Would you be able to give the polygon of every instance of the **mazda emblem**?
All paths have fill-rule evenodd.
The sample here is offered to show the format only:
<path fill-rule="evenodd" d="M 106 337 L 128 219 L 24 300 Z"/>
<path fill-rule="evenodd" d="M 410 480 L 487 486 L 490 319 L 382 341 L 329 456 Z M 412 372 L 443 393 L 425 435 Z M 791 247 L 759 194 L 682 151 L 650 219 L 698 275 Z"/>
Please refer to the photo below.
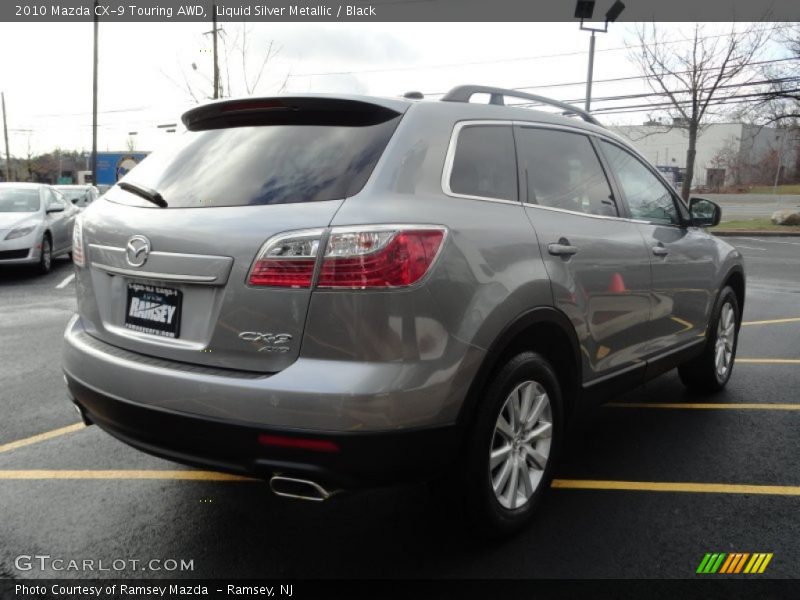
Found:
<path fill-rule="evenodd" d="M 129 239 L 126 246 L 126 259 L 129 265 L 136 267 L 140 267 L 146 263 L 151 248 L 149 239 L 142 235 L 136 235 Z"/>

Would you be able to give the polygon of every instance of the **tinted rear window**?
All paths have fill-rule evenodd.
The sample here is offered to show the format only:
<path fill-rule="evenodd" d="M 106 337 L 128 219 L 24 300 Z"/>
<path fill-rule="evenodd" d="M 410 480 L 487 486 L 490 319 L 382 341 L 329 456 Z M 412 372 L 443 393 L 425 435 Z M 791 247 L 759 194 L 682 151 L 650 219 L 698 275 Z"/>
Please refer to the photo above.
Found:
<path fill-rule="evenodd" d="M 399 122 L 398 116 L 376 124 L 358 126 L 298 124 L 247 126 L 186 132 L 173 147 L 153 153 L 132 170 L 123 180 L 159 191 L 170 207 L 206 207 L 295 203 L 342 199 L 358 193 L 364 186 Z M 129 194 L 114 194 L 111 199 L 137 205 L 150 205 Z"/>

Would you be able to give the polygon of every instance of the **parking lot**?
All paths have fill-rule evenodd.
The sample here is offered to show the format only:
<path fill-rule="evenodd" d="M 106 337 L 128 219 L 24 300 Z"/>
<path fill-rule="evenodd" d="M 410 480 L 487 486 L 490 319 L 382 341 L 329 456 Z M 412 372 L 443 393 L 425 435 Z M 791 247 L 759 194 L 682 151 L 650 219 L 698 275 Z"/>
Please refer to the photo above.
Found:
<path fill-rule="evenodd" d="M 446 509 L 436 504 L 425 486 L 360 493 L 321 504 L 285 501 L 271 496 L 265 484 L 196 471 L 134 451 L 95 427 L 83 428 L 66 396 L 60 368 L 60 338 L 74 307 L 71 264 L 61 258 L 47 277 L 13 269 L 0 272 L 0 384 L 3 418 L 0 422 L 0 577 L 95 576 L 148 577 L 394 577 L 561 577 L 565 578 L 692 577 L 706 552 L 774 553 L 763 577 L 800 576 L 800 539 L 797 516 L 800 509 L 800 249 L 800 238 L 781 238 L 729 238 L 747 258 L 748 288 L 736 368 L 726 391 L 710 399 L 688 395 L 673 371 L 593 412 L 572 439 L 551 490 L 531 527 L 511 540 L 492 544 L 472 539 Z M 128 568 L 108 574 L 16 570 L 15 556 L 41 554 L 68 559 L 193 560 L 194 571 L 164 573 Z"/>

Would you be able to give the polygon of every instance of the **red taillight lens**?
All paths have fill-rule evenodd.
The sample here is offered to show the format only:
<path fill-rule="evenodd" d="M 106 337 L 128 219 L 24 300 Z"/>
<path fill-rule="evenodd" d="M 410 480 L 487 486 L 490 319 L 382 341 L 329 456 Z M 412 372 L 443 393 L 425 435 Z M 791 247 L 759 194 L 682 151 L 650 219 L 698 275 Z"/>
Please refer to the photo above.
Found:
<path fill-rule="evenodd" d="M 315 264 L 315 260 L 290 260 L 258 259 L 251 270 L 248 282 L 251 286 L 258 286 L 308 288 L 311 284 Z"/>
<path fill-rule="evenodd" d="M 74 264 L 82 268 L 85 264 L 82 228 L 82 219 L 79 215 L 74 221 L 72 243 L 72 255 Z"/>
<path fill-rule="evenodd" d="M 260 434 L 258 438 L 258 443 L 267 446 L 295 449 L 299 449 L 330 453 L 339 452 L 340 448 L 335 442 L 328 440 L 302 438 L 265 434 Z"/>
<path fill-rule="evenodd" d="M 324 288 L 346 288 L 355 289 L 400 287 L 412 285 L 426 274 L 440 250 L 445 237 L 445 228 L 437 226 L 382 225 L 374 228 L 333 228 L 328 239 L 317 285 Z M 248 284 L 252 286 L 311 288 L 323 229 L 291 232 L 276 236 L 267 241 L 260 251 L 248 275 Z"/>
<path fill-rule="evenodd" d="M 436 257 L 444 238 L 444 229 L 431 228 L 427 229 L 407 229 L 394 232 L 361 232 L 356 234 L 344 231 L 332 233 L 318 282 L 318 287 L 337 288 L 355 288 L 398 287 L 411 285 L 423 277 Z"/>
<path fill-rule="evenodd" d="M 252 286 L 286 287 L 295 288 L 310 288 L 312 281 L 320 239 L 324 230 L 319 229 L 299 231 L 280 235 L 272 238 L 266 242 L 260 251 L 248 275 L 248 284 Z"/>

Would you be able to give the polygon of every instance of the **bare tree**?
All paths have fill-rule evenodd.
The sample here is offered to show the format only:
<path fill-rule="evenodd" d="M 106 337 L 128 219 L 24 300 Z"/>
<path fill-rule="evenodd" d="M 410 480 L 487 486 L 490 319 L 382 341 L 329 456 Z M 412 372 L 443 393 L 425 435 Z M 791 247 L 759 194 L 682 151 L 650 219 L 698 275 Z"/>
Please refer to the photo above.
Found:
<path fill-rule="evenodd" d="M 684 42 L 677 43 L 665 39 L 665 32 L 654 25 L 645 24 L 637 29 L 638 46 L 636 52 L 630 56 L 639 65 L 658 101 L 668 103 L 673 122 L 686 129 L 688 137 L 688 148 L 686 158 L 686 172 L 681 191 L 683 198 L 688 199 L 694 172 L 697 138 L 710 115 L 709 107 L 713 106 L 712 102 L 735 94 L 735 84 L 747 82 L 755 73 L 750 68 L 754 58 L 769 37 L 769 29 L 760 24 L 738 31 L 734 25 L 727 35 L 706 35 L 702 25 L 696 24 L 691 37 Z"/>
<path fill-rule="evenodd" d="M 782 26 L 776 37 L 778 42 L 783 46 L 790 61 L 764 65 L 763 75 L 771 82 L 769 90 L 765 94 L 764 101 L 757 106 L 760 121 L 768 123 L 781 122 L 785 124 L 797 126 L 800 119 L 800 81 L 798 77 L 796 60 L 800 60 L 800 23 Z"/>
<path fill-rule="evenodd" d="M 220 49 L 220 98 L 241 95 L 251 95 L 256 93 L 269 66 L 280 53 L 280 48 L 272 40 L 266 41 L 262 44 L 254 43 L 251 29 L 244 22 L 239 28 L 229 27 L 231 34 L 223 29 L 219 31 Z M 161 74 L 178 88 L 185 92 L 194 103 L 199 103 L 212 97 L 208 90 L 213 90 L 213 81 L 206 73 L 202 63 L 191 62 L 191 71 L 179 65 L 180 77 L 175 77 L 161 69 Z M 288 83 L 288 72 L 277 86 L 278 93 L 284 91 Z"/>

